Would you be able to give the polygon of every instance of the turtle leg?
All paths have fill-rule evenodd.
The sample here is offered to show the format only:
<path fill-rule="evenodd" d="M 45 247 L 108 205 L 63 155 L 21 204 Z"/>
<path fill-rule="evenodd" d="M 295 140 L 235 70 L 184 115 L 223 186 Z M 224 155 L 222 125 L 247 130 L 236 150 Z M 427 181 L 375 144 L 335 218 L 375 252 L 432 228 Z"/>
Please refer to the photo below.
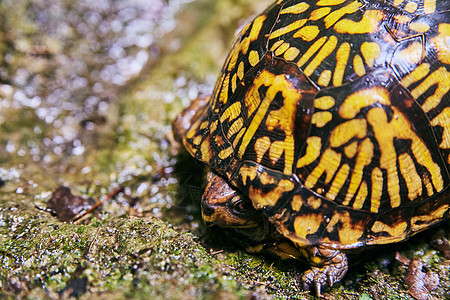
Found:
<path fill-rule="evenodd" d="M 318 247 L 307 247 L 304 251 L 305 256 L 313 267 L 310 270 L 306 271 L 302 277 L 303 286 L 305 290 L 310 290 L 312 285 L 316 288 L 316 295 L 320 297 L 321 291 L 321 287 L 327 284 L 331 287 L 336 282 L 340 281 L 346 273 L 348 269 L 348 261 L 346 255 L 338 250 L 329 249 Z"/>

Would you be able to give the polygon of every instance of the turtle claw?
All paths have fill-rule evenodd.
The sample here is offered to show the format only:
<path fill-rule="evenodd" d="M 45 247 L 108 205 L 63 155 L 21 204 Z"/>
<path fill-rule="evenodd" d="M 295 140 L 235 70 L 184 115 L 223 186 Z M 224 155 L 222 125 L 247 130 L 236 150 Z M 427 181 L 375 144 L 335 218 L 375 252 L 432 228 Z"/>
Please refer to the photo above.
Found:
<path fill-rule="evenodd" d="M 346 256 L 342 254 L 338 254 L 339 257 L 335 257 L 326 264 L 321 267 L 312 267 L 310 270 L 306 271 L 302 277 L 303 286 L 305 290 L 310 290 L 310 286 L 315 286 L 316 294 L 320 298 L 322 287 L 326 285 L 332 286 L 343 278 L 348 268 L 348 264 Z"/>
<path fill-rule="evenodd" d="M 328 284 L 330 287 L 334 285 L 335 281 L 335 278 L 329 274 L 328 275 Z"/>
<path fill-rule="evenodd" d="M 311 286 L 314 286 L 316 293 L 316 294 L 319 298 L 321 294 L 321 287 L 327 283 L 327 277 L 325 273 L 323 271 L 324 268 L 318 268 L 314 267 L 309 270 L 305 272 L 302 278 L 304 290 L 310 290 Z"/>
<path fill-rule="evenodd" d="M 317 282 L 315 283 L 316 295 L 319 297 L 321 297 L 321 284 Z"/>

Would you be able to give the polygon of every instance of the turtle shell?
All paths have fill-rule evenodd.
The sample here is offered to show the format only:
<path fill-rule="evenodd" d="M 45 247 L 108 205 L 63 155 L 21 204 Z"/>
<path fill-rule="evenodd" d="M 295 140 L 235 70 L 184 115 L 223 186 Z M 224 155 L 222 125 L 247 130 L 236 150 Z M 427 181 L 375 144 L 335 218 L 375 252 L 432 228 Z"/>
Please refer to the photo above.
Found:
<path fill-rule="evenodd" d="M 300 246 L 317 245 L 342 249 L 400 241 L 449 217 L 450 111 L 449 79 L 450 47 L 447 43 L 450 32 L 449 1 L 376 1 L 338 0 L 300 1 L 286 0 L 276 2 L 241 30 L 225 63 L 211 98 L 195 100 L 174 123 L 176 133 L 192 156 L 207 164 L 252 201 L 254 207 L 261 210 L 280 232 Z"/>

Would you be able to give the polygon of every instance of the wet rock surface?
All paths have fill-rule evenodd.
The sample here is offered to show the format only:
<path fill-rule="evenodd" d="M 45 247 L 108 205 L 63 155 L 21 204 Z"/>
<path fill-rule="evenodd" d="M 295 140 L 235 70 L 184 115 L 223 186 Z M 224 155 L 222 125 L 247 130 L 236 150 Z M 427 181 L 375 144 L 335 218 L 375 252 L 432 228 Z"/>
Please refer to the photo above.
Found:
<path fill-rule="evenodd" d="M 299 278 L 305 267 L 299 263 L 283 263 L 273 258 L 250 255 L 226 232 L 216 229 L 206 229 L 202 224 L 199 213 L 199 200 L 202 193 L 203 167 L 188 157 L 171 137 L 171 121 L 194 98 L 210 94 L 237 27 L 242 25 L 255 13 L 262 10 L 270 1 L 188 0 L 78 1 L 7 0 L 0 3 L 0 297 L 21 298 L 98 297 L 176 299 L 266 299 L 313 298 L 301 290 Z M 440 284 L 429 295 L 442 300 L 450 293 L 450 271 L 448 258 L 449 222 L 403 244 L 385 247 L 356 257 L 342 283 L 322 294 L 329 299 L 412 299 L 404 280 L 408 267 L 394 259 L 395 250 L 409 258 L 420 257 L 425 272 L 432 271 L 439 276 Z M 74 222 L 72 214 L 80 213 L 76 208 L 69 217 L 59 220 L 51 213 L 63 209 L 52 196 L 61 184 L 69 189 L 58 198 L 77 201 L 74 207 L 84 210 L 102 201 L 121 186 L 122 191 L 102 204 L 101 208 Z M 48 204 L 53 211 L 46 211 Z"/>

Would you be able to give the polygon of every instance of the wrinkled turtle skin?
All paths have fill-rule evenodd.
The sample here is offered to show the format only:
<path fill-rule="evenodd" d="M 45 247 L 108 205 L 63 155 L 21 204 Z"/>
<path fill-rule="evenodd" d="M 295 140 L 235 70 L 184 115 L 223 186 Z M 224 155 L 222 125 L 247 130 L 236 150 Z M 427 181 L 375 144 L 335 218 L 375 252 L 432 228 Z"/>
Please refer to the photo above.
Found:
<path fill-rule="evenodd" d="M 306 289 L 315 286 L 318 293 L 323 284 L 331 285 L 342 278 L 347 270 L 346 252 L 355 248 L 399 242 L 449 217 L 450 111 L 450 74 L 449 15 L 450 1 L 440 0 L 374 0 L 329 0 L 307 1 L 279 0 L 242 29 L 235 41 L 211 97 L 194 101 L 174 122 L 175 135 L 194 158 L 208 165 L 212 171 L 202 201 L 203 219 L 209 224 L 232 228 L 261 243 L 278 237 L 280 243 L 272 243 L 271 250 L 285 257 L 305 258 L 312 267 L 302 277 Z"/>

